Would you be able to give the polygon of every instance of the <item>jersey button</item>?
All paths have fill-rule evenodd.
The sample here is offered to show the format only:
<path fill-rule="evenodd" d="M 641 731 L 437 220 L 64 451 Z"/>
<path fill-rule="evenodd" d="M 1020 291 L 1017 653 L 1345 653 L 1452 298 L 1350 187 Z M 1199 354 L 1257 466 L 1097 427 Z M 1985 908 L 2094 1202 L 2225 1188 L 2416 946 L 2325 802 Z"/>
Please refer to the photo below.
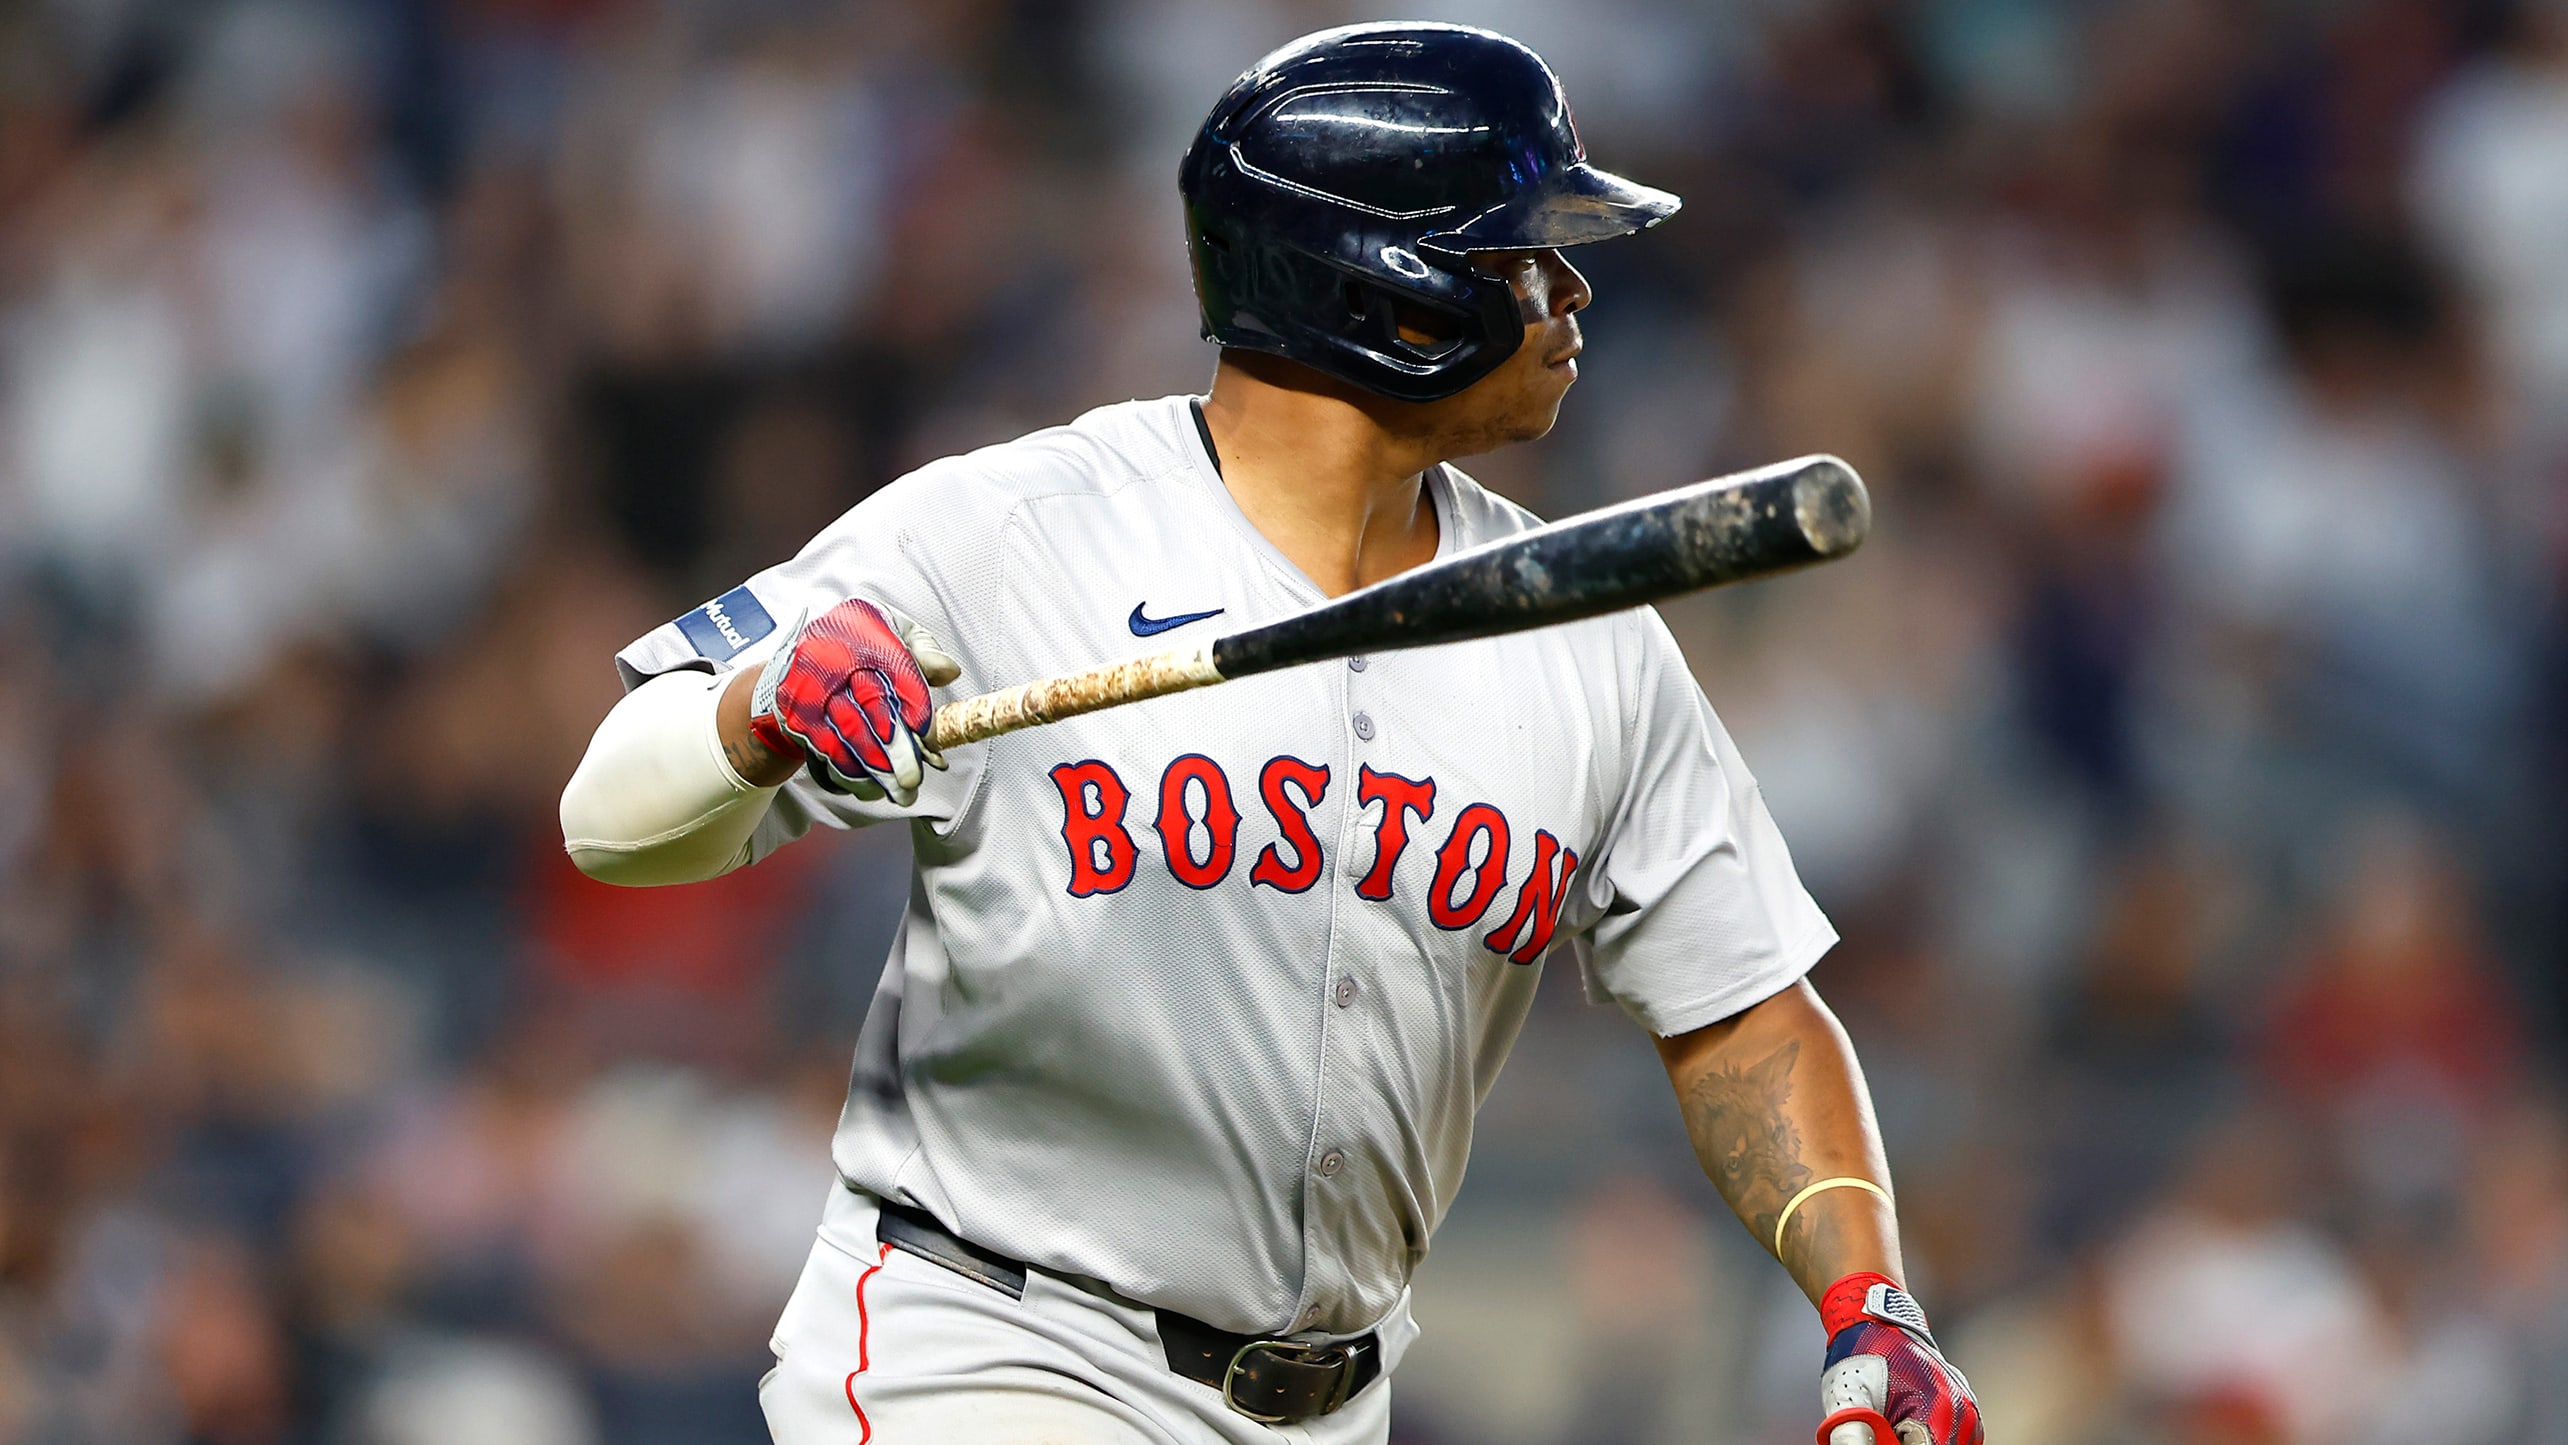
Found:
<path fill-rule="evenodd" d="M 1336 1005 L 1343 1008 L 1353 1004 L 1360 991 L 1360 985 L 1353 976 L 1340 978 L 1333 988 L 1332 995 Z"/>
<path fill-rule="evenodd" d="M 1354 731 L 1360 740 L 1371 741 L 1375 735 L 1375 725 L 1367 712 L 1357 712 L 1352 719 Z"/>
<path fill-rule="evenodd" d="M 1369 660 L 1363 656 L 1353 656 L 1347 659 L 1347 664 L 1351 671 L 1360 673 L 1365 671 L 1369 665 Z"/>
<path fill-rule="evenodd" d="M 1318 1162 L 1317 1171 L 1323 1178 L 1334 1178 L 1341 1170 L 1344 1163 L 1344 1157 L 1341 1151 L 1332 1149 L 1324 1154 Z"/>

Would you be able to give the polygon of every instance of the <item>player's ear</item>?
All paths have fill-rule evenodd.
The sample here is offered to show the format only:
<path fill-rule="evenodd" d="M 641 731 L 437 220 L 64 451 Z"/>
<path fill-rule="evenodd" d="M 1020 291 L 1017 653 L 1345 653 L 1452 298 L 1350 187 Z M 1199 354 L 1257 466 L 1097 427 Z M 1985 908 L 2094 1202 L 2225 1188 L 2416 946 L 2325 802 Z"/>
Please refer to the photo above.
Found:
<path fill-rule="evenodd" d="M 1461 319 L 1403 300 L 1394 303 L 1397 332 L 1402 341 L 1433 352 L 1452 347 L 1462 339 L 1463 325 Z"/>

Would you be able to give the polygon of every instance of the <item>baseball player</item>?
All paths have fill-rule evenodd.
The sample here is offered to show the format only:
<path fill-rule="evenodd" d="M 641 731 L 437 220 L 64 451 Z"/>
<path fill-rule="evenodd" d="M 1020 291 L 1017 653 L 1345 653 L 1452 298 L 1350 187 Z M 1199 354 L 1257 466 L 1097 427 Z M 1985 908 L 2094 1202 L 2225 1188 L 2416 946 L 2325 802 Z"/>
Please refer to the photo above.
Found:
<path fill-rule="evenodd" d="M 1826 1406 L 1886 1415 L 1903 1445 L 1979 1442 L 1978 1408 L 1903 1289 L 1890 1183 L 1855 1055 L 1804 975 L 1837 935 L 1803 888 L 1749 773 L 1654 612 L 1273 673 L 934 753 L 921 741 L 936 703 L 1142 651 L 1136 638 L 1265 622 L 1535 523 L 1449 462 L 1546 433 L 1576 375 L 1588 286 L 1560 249 L 1648 229 L 1679 200 L 1588 165 L 1557 80 L 1525 46 L 1475 28 L 1383 23 L 1320 32 L 1262 59 L 1219 99 L 1182 163 L 1180 187 L 1205 334 L 1224 348 L 1209 393 L 1105 406 L 1063 426 L 920 468 L 849 511 L 798 554 L 631 644 L 617 659 L 630 692 L 602 723 L 561 804 L 569 852 L 593 877 L 634 886 L 691 881 L 749 865 L 815 827 L 905 823 L 916 851 L 908 908 L 858 1045 L 819 1242 L 777 1328 L 761 1402 L 782 1445 L 1384 1442 L 1393 1374 L 1414 1336 L 1408 1285 L 1462 1177 L 1475 1114 L 1533 999 L 1540 961 L 1560 951 L 1653 1036 L 1713 1184 L 1822 1310 Z"/>

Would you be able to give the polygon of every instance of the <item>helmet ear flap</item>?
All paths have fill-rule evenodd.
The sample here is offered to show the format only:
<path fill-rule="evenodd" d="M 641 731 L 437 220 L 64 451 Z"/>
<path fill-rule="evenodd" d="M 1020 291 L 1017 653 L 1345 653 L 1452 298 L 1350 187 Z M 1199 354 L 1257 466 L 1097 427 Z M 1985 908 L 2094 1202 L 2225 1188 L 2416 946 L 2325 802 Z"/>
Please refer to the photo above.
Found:
<path fill-rule="evenodd" d="M 1502 281 L 1469 273 L 1432 273 L 1443 285 L 1394 286 L 1341 268 L 1341 291 L 1349 321 L 1336 340 L 1343 353 L 1364 358 L 1373 375 L 1368 386 L 1395 399 L 1421 401 L 1451 396 L 1492 371 L 1521 345 L 1522 330 L 1511 289 Z"/>
<path fill-rule="evenodd" d="M 1313 253 L 1278 237 L 1197 224 L 1192 251 L 1207 340 L 1287 357 L 1400 401 L 1430 401 L 1453 395 L 1496 368 L 1521 344 L 1522 330 L 1512 289 L 1496 278 L 1435 268 L 1414 284 L 1390 284 L 1342 260 Z"/>
<path fill-rule="evenodd" d="M 1348 276 L 1341 285 L 1348 312 L 1348 334 L 1362 339 L 1377 351 L 1427 364 L 1452 356 L 1469 342 L 1470 317 L 1417 297 L 1401 293 L 1359 277 Z"/>
<path fill-rule="evenodd" d="M 1341 279 L 1340 292 L 1347 311 L 1346 335 L 1378 351 L 1389 351 L 1399 343 L 1395 304 L 1388 296 L 1356 276 L 1349 275 Z"/>

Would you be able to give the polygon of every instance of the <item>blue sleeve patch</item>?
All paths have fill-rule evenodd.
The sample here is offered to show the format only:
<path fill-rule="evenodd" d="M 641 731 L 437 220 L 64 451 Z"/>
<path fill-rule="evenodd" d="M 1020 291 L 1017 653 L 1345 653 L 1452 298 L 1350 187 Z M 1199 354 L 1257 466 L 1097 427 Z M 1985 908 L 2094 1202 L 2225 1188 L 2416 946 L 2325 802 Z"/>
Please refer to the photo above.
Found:
<path fill-rule="evenodd" d="M 745 584 L 676 619 L 676 625 L 698 654 L 714 661 L 726 661 L 775 630 L 776 622 Z"/>

